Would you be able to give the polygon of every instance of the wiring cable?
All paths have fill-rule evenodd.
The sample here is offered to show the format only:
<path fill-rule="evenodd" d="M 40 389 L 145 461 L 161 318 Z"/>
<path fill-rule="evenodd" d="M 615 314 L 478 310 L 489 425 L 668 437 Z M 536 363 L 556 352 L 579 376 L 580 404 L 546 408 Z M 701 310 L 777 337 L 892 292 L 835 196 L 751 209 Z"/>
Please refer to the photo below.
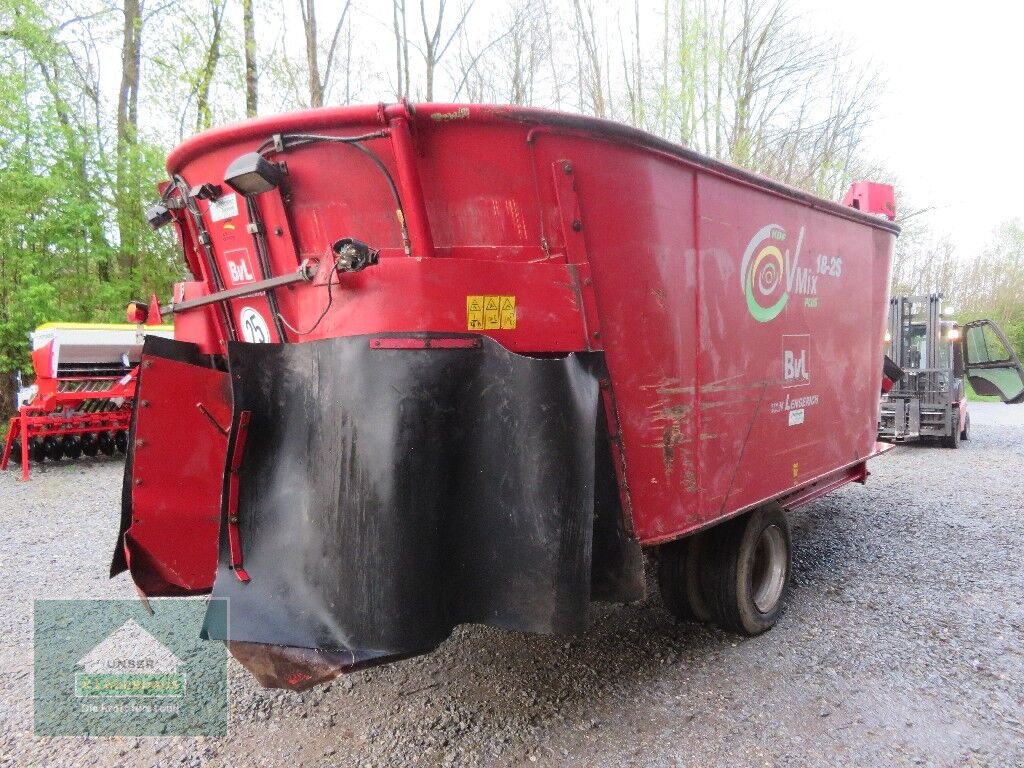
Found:
<path fill-rule="evenodd" d="M 266 141 L 256 150 L 261 154 L 266 155 L 279 151 L 283 152 L 316 144 L 325 143 L 343 144 L 352 147 L 367 156 L 384 177 L 395 204 L 405 255 L 411 257 L 411 246 L 404 208 L 397 185 L 390 171 L 377 154 L 362 143 L 374 139 L 387 137 L 390 132 L 381 131 L 350 137 L 345 137 L 314 134 L 280 134 Z"/>
<path fill-rule="evenodd" d="M 179 174 L 173 174 L 172 180 L 193 219 L 199 235 L 199 241 L 206 257 L 215 288 L 224 291 L 225 285 L 215 258 L 212 248 L 210 235 L 203 222 L 202 214 L 190 193 L 190 189 L 186 181 Z M 230 340 L 237 340 L 237 334 L 234 322 L 229 309 L 225 304 L 221 304 L 223 318 Z"/>
<path fill-rule="evenodd" d="M 311 334 L 320 324 L 330 309 L 333 303 L 333 282 L 337 271 L 335 262 L 327 281 L 326 286 L 328 295 L 326 304 L 320 314 L 309 329 L 303 331 L 296 328 L 289 323 L 282 315 L 278 315 L 281 322 L 293 333 L 299 336 L 303 336 Z"/>

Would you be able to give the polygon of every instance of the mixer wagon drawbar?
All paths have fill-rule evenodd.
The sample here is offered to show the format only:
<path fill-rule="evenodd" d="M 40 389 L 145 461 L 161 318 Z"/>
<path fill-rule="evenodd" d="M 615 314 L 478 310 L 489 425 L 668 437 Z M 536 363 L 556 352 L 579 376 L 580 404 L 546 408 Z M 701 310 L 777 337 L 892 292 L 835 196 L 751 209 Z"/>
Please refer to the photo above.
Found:
<path fill-rule="evenodd" d="M 859 182 L 841 206 L 723 164 L 632 128 L 596 119 L 523 108 L 403 104 L 309 110 L 211 130 L 182 144 L 168 158 L 169 181 L 147 215 L 153 226 L 174 223 L 192 279 L 176 286 L 163 314 L 174 316 L 175 339 L 147 338 L 140 366 L 113 575 L 127 569 L 145 595 L 207 594 L 230 601 L 228 626 L 207 622 L 205 636 L 222 641 L 265 684 L 302 689 L 347 670 L 431 651 L 461 622 L 556 634 L 584 630 L 591 600 L 632 601 L 644 596 L 643 550 L 656 556 L 664 601 L 675 614 L 755 635 L 776 622 L 791 574 L 787 511 L 868 474 L 865 462 L 874 455 L 891 255 L 897 229 L 891 187 Z"/>

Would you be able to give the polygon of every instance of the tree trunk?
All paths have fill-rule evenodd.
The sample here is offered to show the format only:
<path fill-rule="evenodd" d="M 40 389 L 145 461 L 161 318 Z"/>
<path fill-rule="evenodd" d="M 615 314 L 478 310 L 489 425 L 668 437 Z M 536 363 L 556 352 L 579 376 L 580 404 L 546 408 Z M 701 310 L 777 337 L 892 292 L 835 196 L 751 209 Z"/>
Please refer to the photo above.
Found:
<path fill-rule="evenodd" d="M 309 87 L 310 106 L 315 108 L 323 106 L 323 86 L 319 70 L 317 43 L 317 26 L 315 14 L 315 0 L 300 0 L 300 6 L 302 10 L 302 17 L 305 36 Z"/>
<path fill-rule="evenodd" d="M 115 197 L 119 238 L 119 265 L 123 274 L 130 276 L 135 266 L 139 228 L 133 184 L 135 177 L 139 79 L 141 52 L 142 0 L 124 0 L 123 9 L 124 20 L 122 46 L 122 75 L 118 94 L 117 129 L 117 157 Z"/>
<path fill-rule="evenodd" d="M 405 5 L 404 0 L 393 0 L 392 4 L 394 33 L 396 50 L 396 73 L 397 77 L 396 90 L 396 99 L 400 100 L 408 95 L 407 90 L 407 82 L 403 77 L 403 61 L 402 54 L 405 41 L 404 29 L 405 11 Z M 399 14 L 401 14 L 401 25 Z"/>
<path fill-rule="evenodd" d="M 604 78 L 602 74 L 601 52 L 596 30 L 593 6 L 589 1 L 583 6 L 579 0 L 573 0 L 576 24 L 576 31 L 581 48 L 577 54 L 580 58 L 581 90 L 589 100 L 589 104 L 580 106 L 588 109 L 593 116 L 606 117 L 606 104 L 604 90 Z"/>
<path fill-rule="evenodd" d="M 243 20 L 245 47 L 246 91 L 246 117 L 255 117 L 258 112 L 258 80 L 256 60 L 257 49 L 255 35 L 255 28 L 253 4 L 255 0 L 242 0 L 243 12 Z"/>
<path fill-rule="evenodd" d="M 425 64 L 426 84 L 425 101 L 432 101 L 434 94 L 434 83 L 436 67 L 443 57 L 453 41 L 463 29 L 468 15 L 473 6 L 475 0 L 470 0 L 465 5 L 460 16 L 446 39 L 443 35 L 443 30 L 446 5 L 445 0 L 439 0 L 437 18 L 432 31 L 429 29 L 426 9 L 424 0 L 420 0 L 420 14 L 424 39 L 423 55 Z"/>
<path fill-rule="evenodd" d="M 326 62 L 322 78 L 320 72 L 318 34 L 314 0 L 300 0 L 306 45 L 310 102 L 310 107 L 323 107 L 324 98 L 332 72 L 337 45 L 351 6 L 351 0 L 346 0 L 335 28 L 327 54 Z"/>
<path fill-rule="evenodd" d="M 424 52 L 426 87 L 425 101 L 429 102 L 433 100 L 433 91 L 434 69 L 436 61 L 436 48 L 439 38 L 444 11 L 444 0 L 440 0 L 439 5 L 437 23 L 433 33 L 429 32 L 424 0 L 420 0 L 420 12 L 424 36 Z"/>
<path fill-rule="evenodd" d="M 124 18 L 122 49 L 122 75 L 118 98 L 117 132 L 119 144 L 124 141 L 134 142 L 137 125 L 137 109 L 141 47 L 141 0 L 124 0 L 123 10 Z"/>
<path fill-rule="evenodd" d="M 402 5 L 402 63 L 404 74 L 404 96 L 409 98 L 411 90 L 411 86 L 409 60 L 409 41 L 407 29 L 407 22 L 405 0 L 403 0 Z"/>
<path fill-rule="evenodd" d="M 211 42 L 208 49 L 197 90 L 197 119 L 196 128 L 197 132 L 207 129 L 212 126 L 212 112 L 209 101 L 210 91 L 213 79 L 220 56 L 220 41 L 227 0 L 223 0 L 218 7 L 215 1 L 211 3 L 211 9 L 213 16 L 213 26 Z"/>

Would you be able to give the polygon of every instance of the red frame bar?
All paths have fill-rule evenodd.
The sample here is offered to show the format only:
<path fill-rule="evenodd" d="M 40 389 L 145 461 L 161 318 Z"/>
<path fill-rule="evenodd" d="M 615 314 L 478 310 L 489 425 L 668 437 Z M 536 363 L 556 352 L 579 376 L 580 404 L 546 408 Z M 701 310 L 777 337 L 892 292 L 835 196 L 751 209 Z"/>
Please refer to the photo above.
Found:
<path fill-rule="evenodd" d="M 131 406 L 124 405 L 117 410 L 94 413 L 74 413 L 66 416 L 53 413 L 41 413 L 29 406 L 22 406 L 17 417 L 12 417 L 0 461 L 0 472 L 7 469 L 14 439 L 17 434 L 21 442 L 22 480 L 28 480 L 30 475 L 30 459 L 28 446 L 31 438 L 59 435 L 84 434 L 107 430 L 116 431 L 126 431 L 130 429 L 131 415 Z"/>
<path fill-rule="evenodd" d="M 248 410 L 242 410 L 239 416 L 239 423 L 231 455 L 230 468 L 227 518 L 228 526 L 228 537 L 231 560 L 231 565 L 238 579 L 244 583 L 248 583 L 251 579 L 243 566 L 243 562 L 238 515 L 239 473 L 252 412 Z"/>
<path fill-rule="evenodd" d="M 434 256 L 434 246 L 418 173 L 418 166 L 408 118 L 404 116 L 390 118 L 391 139 L 396 161 L 403 206 L 413 256 L 430 257 Z"/>
<path fill-rule="evenodd" d="M 395 350 L 442 349 L 462 349 L 479 348 L 481 344 L 480 338 L 453 337 L 449 338 L 385 337 L 370 340 L 370 347 L 374 349 Z"/>

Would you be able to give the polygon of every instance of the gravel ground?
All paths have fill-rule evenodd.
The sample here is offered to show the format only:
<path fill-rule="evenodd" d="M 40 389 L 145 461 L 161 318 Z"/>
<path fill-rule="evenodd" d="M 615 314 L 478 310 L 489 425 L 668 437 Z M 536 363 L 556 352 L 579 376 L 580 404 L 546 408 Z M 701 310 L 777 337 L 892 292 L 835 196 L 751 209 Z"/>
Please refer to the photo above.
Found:
<path fill-rule="evenodd" d="M 1024 409 L 980 403 L 972 406 L 974 438 L 959 451 L 922 446 L 903 447 L 873 462 L 869 485 L 848 487 L 794 514 L 795 580 L 786 612 L 774 630 L 756 639 L 742 639 L 699 625 L 677 625 L 654 598 L 631 606 L 597 605 L 590 632 L 572 639 L 525 635 L 482 627 L 462 627 L 433 655 L 355 674 L 304 694 L 261 690 L 239 665 L 232 663 L 229 739 L 45 739 L 31 735 L 32 599 L 61 597 L 120 598 L 135 596 L 128 578 L 104 578 L 116 529 L 121 464 L 108 459 L 48 466 L 22 484 L 13 470 L 0 475 L 0 599 L 0 765 L 473 765 L 477 764 L 660 765 L 1024 765 L 1024 562 L 1019 553 L 1024 534 L 1024 499 L 1019 472 L 1024 463 Z"/>

